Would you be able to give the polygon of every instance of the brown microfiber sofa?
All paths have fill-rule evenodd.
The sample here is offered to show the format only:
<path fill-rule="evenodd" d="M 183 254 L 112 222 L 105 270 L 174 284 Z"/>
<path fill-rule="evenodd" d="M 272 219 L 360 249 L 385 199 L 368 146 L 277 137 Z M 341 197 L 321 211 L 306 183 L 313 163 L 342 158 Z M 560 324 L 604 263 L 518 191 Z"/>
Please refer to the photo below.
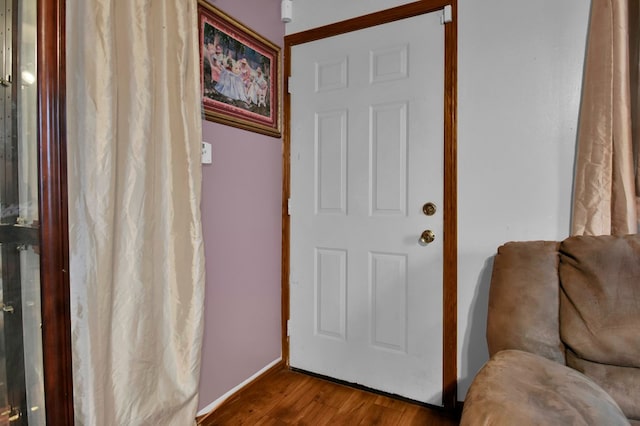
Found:
<path fill-rule="evenodd" d="M 490 289 L 487 336 L 490 358 L 474 379 L 465 399 L 461 425 L 629 425 L 640 426 L 640 235 L 618 237 L 610 236 L 587 236 L 571 237 L 561 242 L 511 242 L 500 247 L 495 259 Z"/>

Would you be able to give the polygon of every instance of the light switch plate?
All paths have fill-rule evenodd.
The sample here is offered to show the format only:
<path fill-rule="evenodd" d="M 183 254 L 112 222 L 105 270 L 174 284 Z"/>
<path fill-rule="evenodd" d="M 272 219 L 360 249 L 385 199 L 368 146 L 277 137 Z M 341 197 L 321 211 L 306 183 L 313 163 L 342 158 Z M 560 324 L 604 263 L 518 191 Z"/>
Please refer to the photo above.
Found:
<path fill-rule="evenodd" d="M 212 146 L 211 144 L 206 142 L 202 142 L 202 164 L 212 164 Z"/>

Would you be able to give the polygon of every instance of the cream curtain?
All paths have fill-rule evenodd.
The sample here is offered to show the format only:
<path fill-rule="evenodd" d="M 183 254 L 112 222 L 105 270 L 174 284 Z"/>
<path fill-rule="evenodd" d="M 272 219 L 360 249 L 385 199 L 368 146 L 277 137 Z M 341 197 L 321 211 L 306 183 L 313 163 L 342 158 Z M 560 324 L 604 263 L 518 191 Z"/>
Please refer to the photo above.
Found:
<path fill-rule="evenodd" d="M 200 217 L 201 170 L 200 165 L 201 124 L 196 0 L 66 0 L 67 77 L 69 176 L 70 267 L 75 411 L 77 425 L 192 425 L 196 414 L 202 332 L 204 277 L 204 259 Z"/>
<path fill-rule="evenodd" d="M 638 53 L 637 0 L 593 0 L 589 32 L 580 120 L 574 192 L 572 235 L 637 234 L 640 188 L 638 177 L 637 99 L 638 95 Z"/>

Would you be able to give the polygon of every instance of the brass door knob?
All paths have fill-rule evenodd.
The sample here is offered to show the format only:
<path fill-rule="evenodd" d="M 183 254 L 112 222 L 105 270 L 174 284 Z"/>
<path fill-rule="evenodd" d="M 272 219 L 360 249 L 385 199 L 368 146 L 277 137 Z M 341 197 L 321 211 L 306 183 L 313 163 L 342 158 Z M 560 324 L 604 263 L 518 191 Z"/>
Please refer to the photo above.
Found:
<path fill-rule="evenodd" d="M 425 230 L 421 235 L 419 242 L 422 245 L 426 245 L 434 241 L 435 239 L 435 234 L 430 230 Z"/>

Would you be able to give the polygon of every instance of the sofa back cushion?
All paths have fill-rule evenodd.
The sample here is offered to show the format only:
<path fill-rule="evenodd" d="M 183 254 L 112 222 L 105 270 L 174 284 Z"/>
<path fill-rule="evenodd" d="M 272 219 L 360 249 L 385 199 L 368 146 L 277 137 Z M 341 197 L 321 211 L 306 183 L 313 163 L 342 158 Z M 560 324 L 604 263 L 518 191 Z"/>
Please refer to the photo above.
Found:
<path fill-rule="evenodd" d="M 613 395 L 627 416 L 631 418 L 640 418 L 640 406 L 633 407 L 628 401 L 640 401 L 640 338 L 640 235 L 626 236 L 582 236 L 569 238 L 561 242 L 559 272 L 561 290 L 560 295 L 560 332 L 562 340 L 568 349 L 567 364 L 585 373 Z"/>
<path fill-rule="evenodd" d="M 534 353 L 557 362 L 564 364 L 564 347 L 560 340 L 559 323 L 559 298 L 558 251 L 559 243 L 546 241 L 529 241 L 527 242 L 510 242 L 498 248 L 498 252 L 494 260 L 491 282 L 487 328 L 487 341 L 491 357 L 500 350 L 513 349 Z"/>

